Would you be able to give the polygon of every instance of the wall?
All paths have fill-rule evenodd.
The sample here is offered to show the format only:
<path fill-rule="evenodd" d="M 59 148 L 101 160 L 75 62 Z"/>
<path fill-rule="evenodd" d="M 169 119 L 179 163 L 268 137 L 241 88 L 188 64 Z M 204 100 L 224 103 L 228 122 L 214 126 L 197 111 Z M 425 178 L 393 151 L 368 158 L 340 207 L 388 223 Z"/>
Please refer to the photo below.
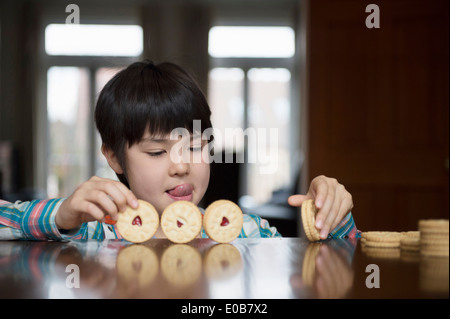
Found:
<path fill-rule="evenodd" d="M 320 174 L 336 177 L 353 195 L 355 205 L 354 214 L 360 229 L 410 230 L 416 229 L 418 220 L 424 218 L 449 218 L 448 172 L 449 118 L 449 1 L 371 1 L 380 7 L 380 29 L 368 29 L 365 24 L 367 1 L 341 0 L 308 1 L 308 23 L 307 62 L 309 70 L 307 78 L 307 120 L 309 127 L 306 143 L 309 149 L 307 158 L 308 180 Z"/>

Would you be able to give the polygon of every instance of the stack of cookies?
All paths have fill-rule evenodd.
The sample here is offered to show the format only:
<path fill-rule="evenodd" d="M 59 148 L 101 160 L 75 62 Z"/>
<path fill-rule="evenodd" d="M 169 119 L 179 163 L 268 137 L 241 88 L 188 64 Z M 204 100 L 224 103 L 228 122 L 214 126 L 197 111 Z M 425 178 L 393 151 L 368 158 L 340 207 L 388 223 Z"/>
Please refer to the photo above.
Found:
<path fill-rule="evenodd" d="M 363 251 L 369 256 L 373 257 L 390 258 L 396 258 L 400 257 L 400 242 L 402 237 L 401 233 L 397 232 L 389 231 L 368 231 L 361 234 L 362 238 Z"/>
<path fill-rule="evenodd" d="M 400 246 L 402 251 L 409 252 L 418 252 L 420 249 L 420 231 L 408 231 L 404 232 L 401 232 Z"/>
<path fill-rule="evenodd" d="M 445 257 L 449 257 L 449 220 L 439 219 L 430 219 L 426 220 L 419 220 L 420 242 L 420 251 L 422 255 L 430 256 Z"/>
<path fill-rule="evenodd" d="M 413 231 L 400 232 L 390 231 L 369 231 L 361 233 L 361 242 L 363 251 L 374 257 L 400 257 L 400 250 L 403 255 L 419 255 L 419 251 L 422 256 L 449 257 L 449 219 L 429 219 L 419 221 L 419 231 Z"/>
<path fill-rule="evenodd" d="M 449 288 L 449 260 L 448 258 L 429 256 L 425 256 L 421 255 L 420 261 L 420 265 L 419 269 L 420 273 L 419 282 L 421 290 L 426 292 L 437 293 L 446 293 L 448 296 Z"/>

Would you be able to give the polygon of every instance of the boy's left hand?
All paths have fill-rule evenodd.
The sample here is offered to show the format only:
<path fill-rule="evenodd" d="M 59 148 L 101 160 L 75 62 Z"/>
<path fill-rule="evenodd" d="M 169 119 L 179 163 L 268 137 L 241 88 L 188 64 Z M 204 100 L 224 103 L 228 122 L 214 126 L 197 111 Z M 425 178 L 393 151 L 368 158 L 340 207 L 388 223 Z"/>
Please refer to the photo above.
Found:
<path fill-rule="evenodd" d="M 339 223 L 350 211 L 353 207 L 352 195 L 346 190 L 344 186 L 335 179 L 321 175 L 313 179 L 306 195 L 293 195 L 288 198 L 288 203 L 292 206 L 300 207 L 305 200 L 309 199 L 313 199 L 318 212 L 316 216 L 316 221 L 315 226 L 320 232 L 321 239 L 326 239 L 330 231 L 334 229 Z"/>

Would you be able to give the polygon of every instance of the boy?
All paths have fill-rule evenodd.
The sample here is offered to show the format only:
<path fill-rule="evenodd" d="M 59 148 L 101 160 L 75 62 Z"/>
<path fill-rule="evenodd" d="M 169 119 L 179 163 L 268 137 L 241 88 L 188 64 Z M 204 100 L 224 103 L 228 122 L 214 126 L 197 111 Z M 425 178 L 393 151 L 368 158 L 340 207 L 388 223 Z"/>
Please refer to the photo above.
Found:
<path fill-rule="evenodd" d="M 95 111 L 95 120 L 102 139 L 102 152 L 118 177 L 119 181 L 93 177 L 81 185 L 66 199 L 10 203 L 0 200 L 0 239 L 26 239 L 41 240 L 122 238 L 115 228 L 102 222 L 107 214 L 116 221 L 120 212 L 125 210 L 127 205 L 138 208 L 137 198 L 150 202 L 160 215 L 168 204 L 177 200 L 188 200 L 198 205 L 206 191 L 210 175 L 210 164 L 204 157 L 195 156 L 206 150 L 209 155 L 212 136 L 208 140 L 201 138 L 203 131 L 213 128 L 210 119 L 211 111 L 203 94 L 192 77 L 177 65 L 170 63 L 155 64 L 149 61 L 134 63 L 115 75 L 105 86 L 100 94 Z M 352 197 L 335 179 L 320 176 L 313 179 L 307 195 L 292 195 L 288 201 L 291 206 L 300 206 L 305 199 L 312 198 L 319 210 L 316 220 L 316 226 L 322 239 L 329 237 L 354 237 L 358 235 L 350 210 L 353 206 Z M 240 237 L 277 237 L 281 235 L 263 219 L 255 215 L 245 215 L 243 228 Z M 181 140 L 170 135 L 176 127 L 190 132 L 189 138 Z M 200 121 L 202 133 L 194 131 L 194 121 Z M 155 238 L 165 237 L 160 227 L 155 234 Z M 192 161 L 192 157 L 201 158 L 201 161 Z M 179 147 L 179 151 L 173 152 L 175 146 Z M 201 237 L 207 237 L 202 230 Z"/>

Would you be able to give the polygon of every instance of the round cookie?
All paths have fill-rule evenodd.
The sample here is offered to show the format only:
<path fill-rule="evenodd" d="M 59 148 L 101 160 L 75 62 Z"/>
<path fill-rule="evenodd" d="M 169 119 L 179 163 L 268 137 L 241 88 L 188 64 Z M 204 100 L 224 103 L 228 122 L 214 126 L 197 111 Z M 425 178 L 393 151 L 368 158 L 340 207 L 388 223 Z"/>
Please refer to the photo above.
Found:
<path fill-rule="evenodd" d="M 188 201 L 176 201 L 166 207 L 161 217 L 161 227 L 164 233 L 170 241 L 177 243 L 186 243 L 197 237 L 201 230 L 202 222 L 202 214 L 196 205 Z"/>
<path fill-rule="evenodd" d="M 401 251 L 399 247 L 381 247 L 368 246 L 365 250 L 366 255 L 370 257 L 376 258 L 391 259 L 396 259 L 401 257 Z"/>
<path fill-rule="evenodd" d="M 149 203 L 142 200 L 138 200 L 140 206 L 136 209 L 129 207 L 124 211 L 118 214 L 118 219 L 116 225 L 117 228 L 122 237 L 127 240 L 134 243 L 140 243 L 149 240 L 155 233 L 159 225 L 159 215 L 155 208 Z"/>
<path fill-rule="evenodd" d="M 220 243 L 227 243 L 237 238 L 241 232 L 243 225 L 243 214 L 239 206 L 228 200 L 217 200 L 208 206 L 203 217 L 203 228 L 210 239 Z"/>
<path fill-rule="evenodd" d="M 314 202 L 311 198 L 310 200 L 306 200 L 302 203 L 301 210 L 301 215 L 303 227 L 306 235 L 309 241 L 319 241 L 320 239 L 320 235 L 319 231 L 315 228 L 315 217 L 317 213 L 317 210 L 315 206 Z"/>
<path fill-rule="evenodd" d="M 366 239 L 365 244 L 370 247 L 393 248 L 400 248 L 400 241 L 402 237 L 401 233 L 397 232 L 389 231 L 369 231 L 365 233 L 364 239 Z"/>
<path fill-rule="evenodd" d="M 420 249 L 420 236 L 419 238 L 409 237 L 402 237 L 400 241 L 400 246 L 402 250 L 417 251 L 421 250 Z"/>
<path fill-rule="evenodd" d="M 161 269 L 164 277 L 171 285 L 179 287 L 184 287 L 192 285 L 199 279 L 202 272 L 202 259 L 200 254 L 197 249 L 185 244 L 174 244 L 165 250 L 161 258 Z"/>
<path fill-rule="evenodd" d="M 320 247 L 320 243 L 309 243 L 304 256 L 302 270 L 302 279 L 306 286 L 311 287 L 313 286 L 316 276 L 316 259 L 319 252 Z"/>
<path fill-rule="evenodd" d="M 157 256 L 151 248 L 141 245 L 131 245 L 121 250 L 118 255 L 116 262 L 116 267 L 119 279 L 123 280 L 124 284 L 128 284 L 132 283 L 136 280 L 139 287 L 146 287 L 153 281 L 158 273 L 159 265 L 159 261 Z"/>
<path fill-rule="evenodd" d="M 420 249 L 420 231 L 407 231 L 405 232 L 401 232 L 400 247 L 403 251 L 419 251 Z"/>
<path fill-rule="evenodd" d="M 220 280 L 224 279 L 229 278 L 237 274 L 242 268 L 243 264 L 241 255 L 238 249 L 234 246 L 230 244 L 216 244 L 209 249 L 205 255 L 204 260 L 204 267 L 205 273 L 208 279 L 215 280 Z"/>

